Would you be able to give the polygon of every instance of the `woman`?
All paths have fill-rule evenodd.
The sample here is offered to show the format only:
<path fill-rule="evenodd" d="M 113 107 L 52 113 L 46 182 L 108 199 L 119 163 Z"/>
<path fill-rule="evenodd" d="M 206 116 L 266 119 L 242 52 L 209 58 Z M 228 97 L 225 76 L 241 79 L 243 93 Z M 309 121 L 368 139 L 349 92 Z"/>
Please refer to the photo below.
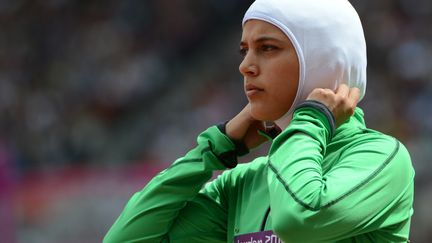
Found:
<path fill-rule="evenodd" d="M 244 78 L 245 90 L 249 103 L 239 114 L 227 123 L 210 128 L 199 135 L 196 147 L 150 181 L 144 189 L 133 196 L 105 238 L 105 242 L 337 242 L 406 242 L 408 238 L 413 199 L 413 181 L 414 173 L 408 152 L 403 145 L 394 138 L 366 128 L 362 110 L 355 105 L 364 96 L 366 83 L 366 46 L 360 21 L 356 12 L 347 0 L 257 0 L 245 14 L 240 48 L 244 58 L 239 68 Z M 242 155 L 264 142 L 269 136 L 274 138 L 268 155 L 237 166 L 237 156 Z M 204 185 L 211 177 L 213 171 L 231 168 L 209 184 Z M 262 121 L 274 121 L 277 126 L 271 130 L 265 127 Z"/>

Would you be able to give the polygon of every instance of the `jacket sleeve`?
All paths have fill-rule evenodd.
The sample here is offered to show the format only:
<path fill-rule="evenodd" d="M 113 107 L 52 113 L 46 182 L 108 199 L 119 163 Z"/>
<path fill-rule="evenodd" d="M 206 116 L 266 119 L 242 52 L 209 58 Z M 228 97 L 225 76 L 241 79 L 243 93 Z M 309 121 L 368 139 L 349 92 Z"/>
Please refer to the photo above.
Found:
<path fill-rule="evenodd" d="M 193 242 L 194 237 L 207 240 L 211 242 L 224 242 L 226 238 L 226 214 L 223 203 L 219 197 L 217 181 L 200 192 L 204 184 L 211 178 L 213 171 L 226 169 L 228 167 L 233 167 L 237 164 L 236 160 L 222 159 L 223 155 L 229 154 L 234 149 L 234 145 L 229 138 L 220 132 L 218 128 L 212 126 L 197 138 L 198 146 L 176 161 L 168 168 L 160 173 L 149 182 L 143 190 L 134 194 L 127 204 L 119 217 L 104 238 L 104 243 L 122 242 Z"/>
<path fill-rule="evenodd" d="M 353 139 L 354 143 L 347 145 L 339 156 L 334 158 L 331 169 L 324 171 L 323 159 L 326 154 L 326 148 L 332 137 L 331 125 L 324 113 L 313 107 L 303 107 L 295 111 L 291 124 L 275 140 L 270 151 L 268 164 L 269 170 L 267 181 L 268 181 L 273 229 L 284 242 L 334 242 L 388 227 L 405 227 L 405 234 L 396 235 L 392 242 L 403 242 L 408 236 L 409 220 L 412 214 L 413 171 L 410 158 L 406 149 L 396 140 L 379 133 L 367 134 L 357 133 L 358 139 Z"/>

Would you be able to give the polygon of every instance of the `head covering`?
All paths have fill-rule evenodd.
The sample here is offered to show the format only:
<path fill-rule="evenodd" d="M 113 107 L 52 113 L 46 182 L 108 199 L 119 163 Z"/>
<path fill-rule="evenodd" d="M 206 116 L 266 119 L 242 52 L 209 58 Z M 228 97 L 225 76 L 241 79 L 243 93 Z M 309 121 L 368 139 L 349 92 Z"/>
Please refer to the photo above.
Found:
<path fill-rule="evenodd" d="M 361 91 L 361 98 L 363 98 L 366 90 L 366 68 L 367 64 L 366 51 L 366 45 L 363 30 L 359 16 L 348 0 L 256 0 L 247 11 L 243 19 L 243 26 L 248 20 L 255 19 L 265 21 L 274 25 L 283 31 L 291 41 L 297 53 L 300 69 L 298 90 L 293 104 L 288 112 L 275 123 L 284 127 L 288 124 L 294 109 L 300 102 L 304 101 L 312 90 L 316 88 L 324 88 L 335 89 L 339 84 L 344 83 L 351 87 L 358 87 Z"/>

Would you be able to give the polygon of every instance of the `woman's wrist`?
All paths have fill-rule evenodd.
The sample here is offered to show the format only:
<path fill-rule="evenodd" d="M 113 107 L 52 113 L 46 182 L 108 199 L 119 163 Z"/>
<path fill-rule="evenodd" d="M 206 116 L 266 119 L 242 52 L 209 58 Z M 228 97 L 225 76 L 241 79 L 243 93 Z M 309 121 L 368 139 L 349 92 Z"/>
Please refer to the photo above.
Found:
<path fill-rule="evenodd" d="M 227 134 L 226 131 L 226 125 L 228 124 L 229 120 L 226 121 L 217 125 L 218 129 L 225 135 L 230 139 L 235 146 L 235 149 L 237 156 L 241 156 L 245 155 L 249 153 L 249 149 L 248 148 L 244 142 L 240 140 L 234 139 Z"/>

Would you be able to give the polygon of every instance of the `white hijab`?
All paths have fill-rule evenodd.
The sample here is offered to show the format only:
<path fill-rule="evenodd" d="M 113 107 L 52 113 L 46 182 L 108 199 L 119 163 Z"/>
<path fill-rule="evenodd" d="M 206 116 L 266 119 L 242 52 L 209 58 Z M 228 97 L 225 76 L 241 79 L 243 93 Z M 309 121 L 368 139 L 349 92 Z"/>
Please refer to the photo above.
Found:
<path fill-rule="evenodd" d="M 361 91 L 361 100 L 364 96 L 366 88 L 366 68 L 367 64 L 366 51 L 366 45 L 362 26 L 357 13 L 348 0 L 256 0 L 247 11 L 243 20 L 243 26 L 250 18 L 269 22 L 283 31 L 291 41 L 296 50 L 300 66 L 298 90 L 293 104 L 287 113 L 276 121 L 277 125 L 283 129 L 288 125 L 295 107 L 307 98 L 308 94 L 315 88 L 327 88 L 335 90 L 340 83 L 344 83 L 351 87 L 358 87 Z"/>

